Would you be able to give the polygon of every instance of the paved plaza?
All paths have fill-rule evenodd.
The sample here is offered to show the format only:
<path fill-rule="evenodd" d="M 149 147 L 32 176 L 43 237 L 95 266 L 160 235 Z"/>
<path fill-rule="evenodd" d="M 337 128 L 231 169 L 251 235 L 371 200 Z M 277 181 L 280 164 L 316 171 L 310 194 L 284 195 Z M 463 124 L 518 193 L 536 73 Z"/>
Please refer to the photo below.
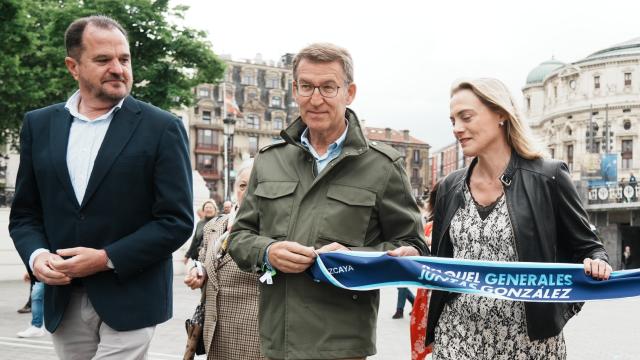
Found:
<path fill-rule="evenodd" d="M 594 359 L 631 360 L 640 359 L 640 297 L 631 299 L 588 303 L 584 309 L 565 329 L 565 334 L 570 360 Z M 15 311 L 23 305 L 27 297 L 28 284 L 18 281 L 0 281 L 0 359 L 36 359 L 51 360 L 56 359 L 50 336 L 34 339 L 20 339 L 15 336 L 15 332 L 26 329 L 30 320 L 30 314 L 19 314 Z M 184 322 L 191 314 L 199 298 L 198 293 L 187 288 L 181 283 L 182 276 L 175 276 L 174 281 L 174 318 L 158 326 L 151 346 L 149 358 L 155 360 L 181 359 L 185 341 Z M 384 289 L 382 294 L 378 325 L 378 355 L 369 358 L 375 360 L 410 359 L 409 342 L 409 319 L 392 320 L 391 316 L 395 311 L 396 289 Z M 404 313 L 409 311 L 408 305 Z"/>

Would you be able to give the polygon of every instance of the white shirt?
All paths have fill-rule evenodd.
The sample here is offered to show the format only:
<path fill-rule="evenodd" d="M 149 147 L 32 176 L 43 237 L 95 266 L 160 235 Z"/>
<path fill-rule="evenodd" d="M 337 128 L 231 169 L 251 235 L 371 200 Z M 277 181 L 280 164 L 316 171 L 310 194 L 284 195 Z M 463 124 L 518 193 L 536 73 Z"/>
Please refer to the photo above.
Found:
<path fill-rule="evenodd" d="M 70 178 L 78 204 L 82 203 L 94 164 L 99 150 L 101 146 L 111 121 L 116 111 L 122 107 L 124 98 L 106 113 L 92 120 L 79 113 L 78 106 L 80 102 L 80 93 L 78 89 L 66 102 L 65 107 L 73 117 L 68 139 L 66 160 Z M 33 262 L 36 256 L 43 252 L 50 252 L 46 249 L 41 248 L 34 251 L 29 258 L 29 265 L 33 272 Z"/>

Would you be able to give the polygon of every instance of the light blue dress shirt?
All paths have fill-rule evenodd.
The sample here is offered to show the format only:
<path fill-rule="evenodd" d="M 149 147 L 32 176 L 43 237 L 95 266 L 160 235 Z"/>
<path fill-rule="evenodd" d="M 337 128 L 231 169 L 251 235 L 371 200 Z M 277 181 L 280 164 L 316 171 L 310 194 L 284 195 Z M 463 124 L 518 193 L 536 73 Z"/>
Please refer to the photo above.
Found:
<path fill-rule="evenodd" d="M 92 120 L 79 113 L 78 108 L 80 97 L 79 90 L 70 97 L 65 106 L 73 117 L 73 121 L 70 128 L 66 160 L 70 178 L 78 203 L 81 204 L 83 199 L 96 158 L 105 136 L 111 121 L 116 111 L 121 108 L 124 98 L 106 113 Z"/>
<path fill-rule="evenodd" d="M 308 127 L 304 130 L 301 136 L 301 144 L 312 154 L 315 159 L 316 163 L 317 173 L 321 173 L 328 163 L 339 156 L 342 151 L 343 146 L 345 141 L 348 129 L 348 122 L 345 130 L 339 138 L 328 147 L 327 152 L 323 155 L 319 155 L 313 147 L 310 142 L 308 138 Z"/>
<path fill-rule="evenodd" d="M 101 146 L 111 121 L 116 111 L 122 107 L 123 99 L 106 113 L 92 120 L 79 113 L 78 107 L 80 100 L 80 93 L 78 89 L 66 102 L 65 107 L 73 117 L 73 120 L 70 128 L 66 160 L 70 178 L 78 204 L 82 203 L 93 167 L 99 150 Z M 50 252 L 46 249 L 36 249 L 31 255 L 29 261 L 29 266 L 33 271 L 33 263 L 36 256 L 43 252 Z M 58 126 L 65 126 L 61 124 Z"/>

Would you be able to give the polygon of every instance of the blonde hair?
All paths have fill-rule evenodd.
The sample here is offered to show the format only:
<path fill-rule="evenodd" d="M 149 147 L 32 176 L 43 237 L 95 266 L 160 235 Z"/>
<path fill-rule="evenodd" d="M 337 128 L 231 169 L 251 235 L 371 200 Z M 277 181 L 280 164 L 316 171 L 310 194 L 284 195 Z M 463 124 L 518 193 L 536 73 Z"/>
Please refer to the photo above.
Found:
<path fill-rule="evenodd" d="M 328 63 L 336 61 L 340 62 L 348 84 L 352 83 L 354 78 L 353 61 L 350 54 L 346 49 L 330 43 L 315 43 L 309 45 L 298 52 L 294 58 L 293 63 L 293 70 L 294 80 L 297 80 L 297 71 L 300 61 L 306 59 L 311 62 L 318 63 Z"/>
<path fill-rule="evenodd" d="M 461 90 L 469 90 L 475 94 L 483 104 L 492 111 L 505 117 L 505 123 L 504 125 L 507 142 L 513 150 L 514 150 L 523 158 L 531 160 L 546 157 L 546 153 L 540 149 L 539 144 L 534 140 L 529 127 L 527 123 L 523 121 L 515 102 L 510 92 L 504 83 L 496 79 L 490 78 L 478 78 L 474 79 L 469 79 L 459 80 L 454 83 L 451 90 L 451 96 Z"/>

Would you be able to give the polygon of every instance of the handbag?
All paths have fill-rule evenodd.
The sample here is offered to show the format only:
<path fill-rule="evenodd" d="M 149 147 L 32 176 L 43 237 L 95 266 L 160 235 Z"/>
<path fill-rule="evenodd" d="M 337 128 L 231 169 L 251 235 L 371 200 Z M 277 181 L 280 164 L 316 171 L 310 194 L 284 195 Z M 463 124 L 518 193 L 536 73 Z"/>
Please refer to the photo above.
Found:
<path fill-rule="evenodd" d="M 203 336 L 203 332 L 205 309 L 205 290 L 203 289 L 200 303 L 196 308 L 193 316 L 185 321 L 185 326 L 187 334 L 187 339 L 184 357 L 183 360 L 193 360 L 195 355 L 200 355 L 205 354 L 205 349 Z"/>

